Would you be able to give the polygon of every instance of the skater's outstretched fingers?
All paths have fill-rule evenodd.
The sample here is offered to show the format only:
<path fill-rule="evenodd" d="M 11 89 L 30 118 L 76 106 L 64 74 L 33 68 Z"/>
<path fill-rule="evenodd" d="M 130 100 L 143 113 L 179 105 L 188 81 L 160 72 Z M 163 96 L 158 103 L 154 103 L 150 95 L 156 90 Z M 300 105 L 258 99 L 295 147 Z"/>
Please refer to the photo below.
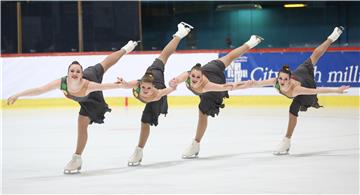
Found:
<path fill-rule="evenodd" d="M 117 77 L 117 81 L 114 83 L 119 84 L 123 84 L 125 81 L 124 82 L 123 78 L 119 77 Z"/>
<path fill-rule="evenodd" d="M 173 88 L 176 88 L 178 84 L 178 80 L 175 78 L 171 79 L 169 82 L 169 86 Z"/>
<path fill-rule="evenodd" d="M 346 93 L 348 92 L 344 90 L 346 90 L 350 88 L 350 87 L 348 84 L 347 86 L 343 85 L 342 86 L 338 88 L 340 93 Z"/>
<path fill-rule="evenodd" d="M 15 101 L 19 98 L 16 96 L 12 96 L 8 98 L 7 101 L 7 105 L 11 105 L 15 103 Z"/>

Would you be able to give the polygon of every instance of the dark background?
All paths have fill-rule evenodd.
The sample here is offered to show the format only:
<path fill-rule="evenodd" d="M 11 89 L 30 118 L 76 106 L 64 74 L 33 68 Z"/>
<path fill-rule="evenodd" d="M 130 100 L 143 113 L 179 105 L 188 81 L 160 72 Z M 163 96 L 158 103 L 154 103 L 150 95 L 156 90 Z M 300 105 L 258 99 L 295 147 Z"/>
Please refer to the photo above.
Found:
<path fill-rule="evenodd" d="M 285 2 L 237 1 L 188 1 L 184 2 L 174 1 L 82 1 L 83 21 L 84 51 L 111 51 L 119 49 L 130 40 L 139 40 L 142 36 L 142 47 L 138 47 L 137 50 L 161 50 L 176 31 L 178 22 L 184 21 L 196 27 L 178 49 L 222 49 L 236 47 L 240 45 L 249 38 L 251 34 L 257 34 L 264 37 L 265 41 L 257 47 L 262 48 L 314 47 L 325 39 L 332 31 L 335 26 L 343 25 L 347 30 L 334 45 L 343 47 L 352 46 L 360 46 L 360 2 L 341 1 L 301 2 L 308 5 L 303 8 L 283 8 Z M 50 2 L 34 1 L 21 1 L 22 25 L 22 53 L 52 52 L 79 52 L 77 1 L 54 1 Z M 1 1 L 1 53 L 17 53 L 17 29 L 16 6 L 17 2 Z"/>

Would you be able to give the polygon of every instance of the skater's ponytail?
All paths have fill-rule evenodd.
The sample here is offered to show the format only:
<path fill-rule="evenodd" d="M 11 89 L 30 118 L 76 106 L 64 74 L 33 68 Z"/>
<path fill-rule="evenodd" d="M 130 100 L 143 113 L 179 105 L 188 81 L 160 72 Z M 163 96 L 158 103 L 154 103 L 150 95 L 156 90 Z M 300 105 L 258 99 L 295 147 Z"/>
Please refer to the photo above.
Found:
<path fill-rule="evenodd" d="M 147 71 L 141 79 L 142 84 L 144 82 L 153 83 L 155 80 L 155 78 L 153 74 L 151 73 L 153 72 Z"/>
<path fill-rule="evenodd" d="M 282 72 L 289 75 L 290 78 L 291 76 L 291 71 L 288 65 L 284 65 L 279 72 L 279 73 Z"/>
<path fill-rule="evenodd" d="M 190 71 L 196 70 L 201 72 L 202 73 L 201 65 L 202 64 L 198 63 L 196 65 L 192 67 Z"/>

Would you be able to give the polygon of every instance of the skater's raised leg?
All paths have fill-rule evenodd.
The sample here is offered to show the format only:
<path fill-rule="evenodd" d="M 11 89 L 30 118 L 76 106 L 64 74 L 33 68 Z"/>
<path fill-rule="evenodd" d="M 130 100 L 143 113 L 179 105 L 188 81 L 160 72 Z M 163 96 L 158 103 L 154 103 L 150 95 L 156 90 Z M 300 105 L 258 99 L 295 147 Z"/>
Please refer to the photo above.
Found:
<path fill-rule="evenodd" d="M 252 35 L 250 39 L 238 48 L 234 49 L 231 51 L 226 55 L 218 59 L 223 62 L 225 66 L 226 67 L 230 65 L 232 61 L 246 53 L 246 52 L 257 45 L 264 39 L 259 36 L 255 35 Z"/>
<path fill-rule="evenodd" d="M 184 38 L 191 30 L 191 28 L 184 23 L 183 22 L 178 24 L 178 31 L 174 34 L 172 39 L 163 49 L 159 57 L 157 58 L 159 59 L 165 64 L 170 56 L 175 52 L 177 47 L 183 37 Z"/>
<path fill-rule="evenodd" d="M 111 67 L 118 62 L 119 59 L 124 55 L 130 52 L 137 46 L 137 42 L 135 41 L 130 41 L 121 49 L 117 51 L 112 53 L 105 58 L 100 64 L 101 64 L 104 70 L 104 73 Z"/>
<path fill-rule="evenodd" d="M 330 36 L 328 36 L 327 40 L 326 40 L 320 45 L 315 49 L 310 57 L 312 63 L 314 66 L 322 55 L 323 55 L 333 42 L 335 42 L 342 33 L 344 29 L 344 28 L 340 26 L 341 27 L 336 27 Z"/>

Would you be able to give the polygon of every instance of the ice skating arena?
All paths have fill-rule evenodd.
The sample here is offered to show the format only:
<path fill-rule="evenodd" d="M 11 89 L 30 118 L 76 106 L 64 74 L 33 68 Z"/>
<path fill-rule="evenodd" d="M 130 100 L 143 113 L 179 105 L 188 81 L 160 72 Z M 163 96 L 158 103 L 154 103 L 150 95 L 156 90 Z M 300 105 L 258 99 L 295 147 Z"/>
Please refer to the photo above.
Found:
<path fill-rule="evenodd" d="M 198 108 L 194 107 L 171 107 L 166 117 L 161 116 L 159 124 L 156 128 L 152 128 L 148 142 L 144 150 L 142 165 L 135 167 L 127 167 L 127 161 L 138 142 L 140 122 L 142 107 L 136 108 L 114 107 L 112 112 L 106 115 L 105 125 L 90 125 L 88 133 L 88 143 L 82 156 L 83 164 L 81 174 L 69 175 L 63 174 L 63 168 L 71 158 L 75 148 L 77 132 L 76 128 L 78 112 L 78 108 L 26 109 L 4 109 L 2 115 L 2 192 L 6 194 L 21 193 L 33 194 L 48 193 L 142 193 L 283 193 L 306 193 L 319 194 L 326 193 L 359 194 L 359 110 L 355 108 L 328 107 L 316 110 L 312 109 L 305 113 L 301 113 L 293 136 L 290 155 L 274 156 L 272 152 L 286 132 L 288 116 L 288 107 L 225 107 L 217 118 L 209 118 L 208 128 L 202 141 L 198 159 L 181 159 L 182 151 L 191 143 L 196 131 Z"/>

